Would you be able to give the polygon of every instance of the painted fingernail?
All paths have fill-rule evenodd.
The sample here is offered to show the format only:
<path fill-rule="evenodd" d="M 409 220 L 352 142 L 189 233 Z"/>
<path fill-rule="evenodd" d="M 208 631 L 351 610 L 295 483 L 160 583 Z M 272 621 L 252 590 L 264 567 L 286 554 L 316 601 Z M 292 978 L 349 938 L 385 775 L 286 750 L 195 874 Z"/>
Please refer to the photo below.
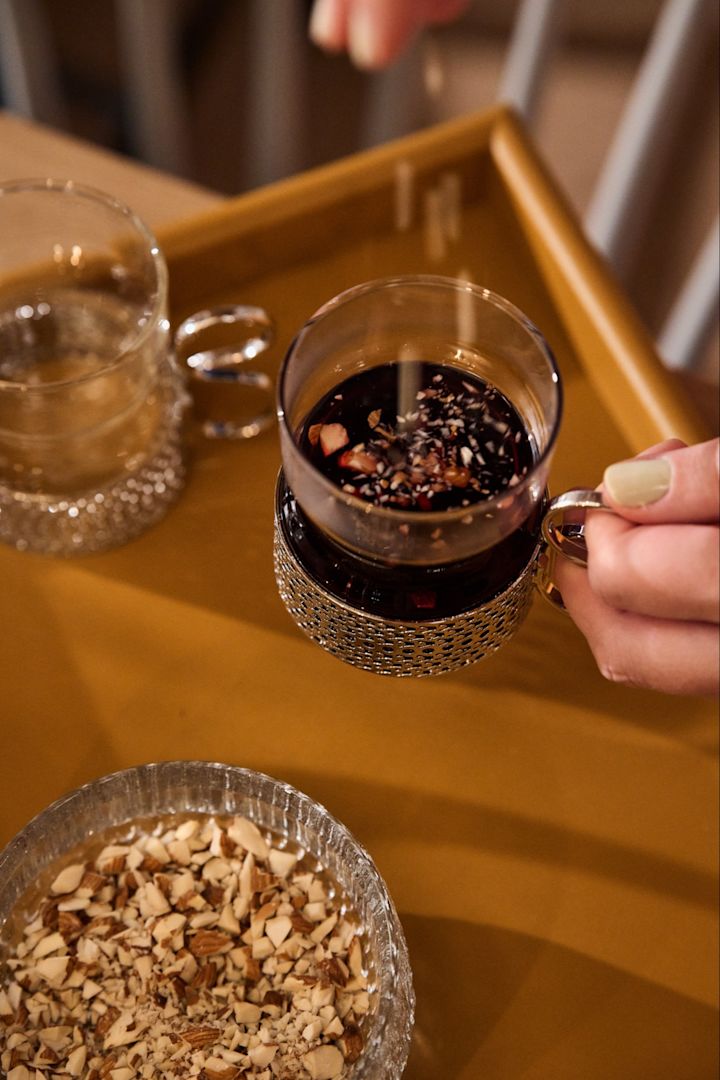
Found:
<path fill-rule="evenodd" d="M 309 26 L 309 36 L 319 46 L 329 48 L 336 48 L 336 29 L 338 18 L 338 0 L 315 0 L 311 15 Z"/>
<path fill-rule="evenodd" d="M 605 471 L 603 479 L 604 486 L 612 500 L 621 506 L 638 508 L 656 502 L 666 494 L 669 489 L 671 480 L 671 467 L 669 462 L 661 458 L 650 460 L 632 460 L 611 465 Z"/>
<path fill-rule="evenodd" d="M 356 66 L 363 69 L 372 69 L 379 64 L 381 57 L 381 40 L 376 19 L 372 11 L 361 5 L 353 8 L 350 18 L 348 30 L 348 51 L 351 59 Z"/>

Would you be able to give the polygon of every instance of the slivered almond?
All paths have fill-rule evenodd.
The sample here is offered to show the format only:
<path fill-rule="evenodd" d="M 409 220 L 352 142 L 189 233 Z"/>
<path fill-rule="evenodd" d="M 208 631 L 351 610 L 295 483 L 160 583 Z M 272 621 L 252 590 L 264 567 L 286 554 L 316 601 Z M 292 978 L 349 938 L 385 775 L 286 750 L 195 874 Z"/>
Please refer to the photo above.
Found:
<path fill-rule="evenodd" d="M 34 964 L 34 969 L 40 977 L 52 986 L 58 986 L 63 983 L 67 974 L 70 961 L 70 956 L 51 956 L 39 960 Z"/>
<path fill-rule="evenodd" d="M 364 1044 L 363 1038 L 359 1028 L 355 1023 L 346 1023 L 342 1035 L 338 1041 L 339 1046 L 347 1063 L 353 1063 L 358 1060 L 361 1055 Z"/>
<path fill-rule="evenodd" d="M 314 930 L 316 924 L 306 919 L 300 913 L 296 913 L 291 916 L 290 917 L 293 929 L 298 933 L 308 935 Z"/>
<path fill-rule="evenodd" d="M 87 1059 L 87 1046 L 79 1046 L 72 1050 L 65 1063 L 64 1068 L 71 1076 L 76 1077 L 81 1076 Z"/>
<path fill-rule="evenodd" d="M 250 1002 L 245 1001 L 234 1004 L 234 1015 L 237 1023 L 248 1024 L 255 1024 L 261 1019 L 261 1012 L 260 1007 Z"/>
<path fill-rule="evenodd" d="M 83 864 L 74 864 L 65 868 L 59 873 L 50 886 L 50 891 L 52 895 L 68 894 L 74 892 L 79 886 L 85 872 Z"/>
<path fill-rule="evenodd" d="M 378 459 L 373 455 L 363 450 L 354 448 L 343 453 L 338 460 L 339 467 L 368 475 L 375 473 L 378 465 Z"/>
<path fill-rule="evenodd" d="M 221 1032 L 216 1028 L 208 1026 L 202 1026 L 200 1027 L 190 1028 L 179 1032 L 180 1038 L 194 1049 L 199 1049 L 216 1043 L 219 1039 Z"/>
<path fill-rule="evenodd" d="M 101 890 L 108 882 L 108 878 L 104 875 L 95 872 L 90 870 L 85 872 L 81 880 L 79 888 L 80 893 L 92 896 Z"/>
<path fill-rule="evenodd" d="M 264 1068 L 271 1064 L 277 1052 L 277 1046 L 270 1044 L 260 1044 L 249 1049 L 248 1055 L 253 1065 L 257 1068 Z"/>
<path fill-rule="evenodd" d="M 220 931 L 201 929 L 190 939 L 189 948 L 193 955 L 200 957 L 227 952 L 233 947 L 233 940 L 225 933 Z"/>
<path fill-rule="evenodd" d="M 319 434 L 319 440 L 322 451 L 325 456 L 329 456 L 348 444 L 349 440 L 347 431 L 341 423 L 322 424 Z"/>
<path fill-rule="evenodd" d="M 251 852 L 257 859 L 266 859 L 270 850 L 268 844 L 255 823 L 244 817 L 236 817 L 227 830 L 228 836 L 246 851 Z"/>
<path fill-rule="evenodd" d="M 81 934 L 84 924 L 81 918 L 73 912 L 60 912 L 57 918 L 57 928 L 59 933 L 63 935 L 66 945 L 75 940 Z"/>
<path fill-rule="evenodd" d="M 362 951 L 359 939 L 355 935 L 351 941 L 348 950 L 348 966 L 352 975 L 359 976 L 362 974 Z"/>
<path fill-rule="evenodd" d="M 221 1062 L 219 1066 L 216 1066 L 206 1063 L 200 1075 L 205 1080 L 239 1080 L 241 1073 L 239 1068 Z"/>
<path fill-rule="evenodd" d="M 104 1038 L 116 1020 L 120 1015 L 120 1010 L 111 1005 L 107 1010 L 100 1018 L 95 1025 L 95 1030 L 100 1037 Z"/>
<path fill-rule="evenodd" d="M 302 1062 L 313 1080 L 335 1080 L 342 1075 L 344 1064 L 343 1054 L 336 1047 L 329 1045 L 322 1045 L 303 1055 Z"/>

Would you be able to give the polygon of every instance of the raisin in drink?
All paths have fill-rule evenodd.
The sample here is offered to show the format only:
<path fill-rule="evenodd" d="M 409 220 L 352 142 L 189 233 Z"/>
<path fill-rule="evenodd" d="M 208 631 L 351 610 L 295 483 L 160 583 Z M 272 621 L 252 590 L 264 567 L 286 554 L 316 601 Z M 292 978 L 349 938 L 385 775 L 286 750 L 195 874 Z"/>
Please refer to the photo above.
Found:
<path fill-rule="evenodd" d="M 561 397 L 559 378 L 551 352 L 534 326 L 506 300 L 468 283 L 433 276 L 376 281 L 352 289 L 326 304 L 300 331 L 286 357 L 279 384 L 279 412 L 283 465 L 277 488 L 275 563 L 280 594 L 297 624 L 325 648 L 360 666 L 393 674 L 432 674 L 481 657 L 507 639 L 529 609 L 550 458 L 559 422 Z"/>
<path fill-rule="evenodd" d="M 375 506 L 419 514 L 466 509 L 501 494 L 525 477 L 534 464 L 532 443 L 515 408 L 499 390 L 471 373 L 450 366 L 408 361 L 404 365 L 386 364 L 360 372 L 331 390 L 311 411 L 301 430 L 300 448 L 310 462 L 342 491 Z M 504 540 L 473 557 L 429 566 L 405 566 L 397 560 L 373 561 L 343 548 L 313 526 L 286 485 L 281 488 L 281 517 L 288 537 L 312 575 L 338 596 L 368 612 L 401 619 L 429 619 L 462 612 L 497 595 L 524 569 L 537 546 L 539 513 L 535 512 Z M 440 523 L 431 532 L 433 549 L 441 556 L 448 546 Z M 398 414 L 398 387 L 406 383 L 411 388 L 405 414 Z"/>

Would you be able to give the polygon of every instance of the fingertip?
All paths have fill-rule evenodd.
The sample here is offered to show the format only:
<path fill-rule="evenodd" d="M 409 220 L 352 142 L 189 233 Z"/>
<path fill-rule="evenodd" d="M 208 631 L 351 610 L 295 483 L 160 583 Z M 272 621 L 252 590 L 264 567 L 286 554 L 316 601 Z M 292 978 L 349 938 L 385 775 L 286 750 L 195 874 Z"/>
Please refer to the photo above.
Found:
<path fill-rule="evenodd" d="M 611 502 L 620 508 L 637 509 L 659 501 L 670 489 L 672 477 L 672 468 L 666 458 L 636 459 L 612 464 L 606 468 L 603 477 L 603 490 Z"/>
<path fill-rule="evenodd" d="M 666 453 L 680 449 L 686 449 L 689 445 L 679 438 L 673 437 L 653 445 L 635 456 L 642 459 L 661 456 Z"/>
<path fill-rule="evenodd" d="M 716 439 L 688 446 L 677 440 L 672 440 L 635 458 L 608 466 L 603 477 L 603 491 L 608 507 L 627 520 L 640 524 L 677 522 L 696 523 L 717 523 L 720 518 L 720 439 Z"/>
<path fill-rule="evenodd" d="M 315 0 L 311 13 L 308 31 L 310 39 L 318 46 L 326 51 L 337 52 L 343 48 L 345 35 L 342 4 L 341 0 Z"/>
<path fill-rule="evenodd" d="M 623 497 L 621 489 L 628 486 L 628 475 L 631 479 L 634 470 L 625 468 L 640 462 L 651 462 L 675 451 L 687 448 L 687 444 L 680 439 L 672 437 L 647 448 L 633 458 L 614 463 L 607 467 L 600 487 L 607 502 L 613 504 L 615 508 L 631 508 L 631 503 L 622 501 Z M 633 504 L 635 508 L 651 504 L 646 501 Z M 635 470 L 635 476 L 642 470 Z"/>
<path fill-rule="evenodd" d="M 350 15 L 348 27 L 348 53 L 354 65 L 363 70 L 373 70 L 383 65 L 389 58 L 386 54 L 386 50 L 381 27 L 378 22 L 376 12 L 363 5 L 353 7 Z"/>
<path fill-rule="evenodd" d="M 373 71 L 386 67 L 408 47 L 423 23 L 422 12 L 415 0 L 396 0 L 392 3 L 382 0 L 357 0 L 349 9 L 347 33 L 348 52 L 353 63 L 362 70 Z"/>

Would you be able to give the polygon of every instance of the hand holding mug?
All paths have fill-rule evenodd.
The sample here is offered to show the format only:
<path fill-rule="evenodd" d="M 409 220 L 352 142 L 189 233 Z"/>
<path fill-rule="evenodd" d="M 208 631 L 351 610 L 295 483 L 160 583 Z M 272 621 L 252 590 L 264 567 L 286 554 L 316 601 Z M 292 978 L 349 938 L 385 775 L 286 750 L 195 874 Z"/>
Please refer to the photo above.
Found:
<path fill-rule="evenodd" d="M 587 570 L 561 558 L 556 561 L 554 576 L 567 610 L 587 640 L 603 675 L 612 681 L 681 694 L 717 694 L 720 663 L 720 439 L 689 446 L 674 438 L 647 450 L 634 459 L 610 466 L 603 477 L 603 501 L 614 513 L 590 511 L 584 527 L 589 560 Z"/>

